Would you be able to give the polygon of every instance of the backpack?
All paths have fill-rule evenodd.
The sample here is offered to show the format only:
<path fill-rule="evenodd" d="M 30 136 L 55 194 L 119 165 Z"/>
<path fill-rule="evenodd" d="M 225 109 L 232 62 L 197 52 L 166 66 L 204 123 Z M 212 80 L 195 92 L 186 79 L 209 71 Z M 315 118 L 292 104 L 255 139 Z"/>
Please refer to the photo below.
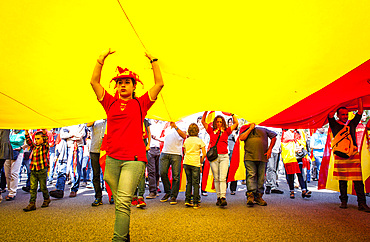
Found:
<path fill-rule="evenodd" d="M 346 125 L 337 133 L 337 134 L 334 138 L 331 145 L 332 147 L 333 153 L 340 157 L 344 158 L 348 158 L 354 154 L 357 149 L 358 148 L 354 146 L 352 138 L 350 134 L 350 127 Z"/>

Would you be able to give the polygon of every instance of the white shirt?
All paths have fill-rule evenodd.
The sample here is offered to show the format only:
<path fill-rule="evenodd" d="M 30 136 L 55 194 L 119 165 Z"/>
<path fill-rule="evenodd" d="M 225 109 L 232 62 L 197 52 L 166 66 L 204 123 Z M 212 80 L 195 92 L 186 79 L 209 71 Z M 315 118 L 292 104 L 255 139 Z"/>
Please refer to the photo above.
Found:
<path fill-rule="evenodd" d="M 78 146 L 82 146 L 84 145 L 84 141 L 83 138 L 86 134 L 85 129 L 85 124 L 79 124 L 81 125 L 77 125 L 69 126 L 61 128 L 60 134 L 60 138 L 63 139 L 65 139 L 67 142 L 67 146 L 70 148 L 74 147 L 74 141 L 76 141 Z"/>
<path fill-rule="evenodd" d="M 162 153 L 171 154 L 182 155 L 182 151 L 183 139 L 174 128 L 169 128 L 169 129 L 166 133 L 164 141 L 164 146 L 162 150 Z M 185 129 L 181 127 L 181 129 L 179 126 L 179 129 L 186 133 Z"/>
<path fill-rule="evenodd" d="M 160 122 L 156 123 L 154 122 L 156 121 L 151 120 L 150 131 L 152 136 L 155 136 L 158 140 L 160 137 L 161 133 L 163 129 L 163 125 Z M 159 148 L 160 146 L 160 142 L 152 138 L 151 137 L 150 147 L 152 148 L 156 147 Z"/>

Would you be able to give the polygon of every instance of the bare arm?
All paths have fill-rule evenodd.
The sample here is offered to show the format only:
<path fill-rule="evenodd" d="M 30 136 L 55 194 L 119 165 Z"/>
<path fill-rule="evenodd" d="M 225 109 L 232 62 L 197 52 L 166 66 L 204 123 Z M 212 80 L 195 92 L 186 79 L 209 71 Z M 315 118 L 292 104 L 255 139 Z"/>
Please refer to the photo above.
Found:
<path fill-rule="evenodd" d="M 177 127 L 175 123 L 173 122 L 170 123 L 171 127 L 171 128 L 175 128 L 175 129 L 180 136 L 184 139 L 186 139 L 186 133 L 185 133 Z"/>
<path fill-rule="evenodd" d="M 271 139 L 270 145 L 268 149 L 268 151 L 263 155 L 267 155 L 266 156 L 268 160 L 271 156 L 272 150 L 276 142 L 276 137 L 275 137 Z"/>
<path fill-rule="evenodd" d="M 110 49 L 107 51 L 102 52 L 102 53 L 97 60 L 93 73 L 90 83 L 99 101 L 103 96 L 104 92 L 104 88 L 100 85 L 101 72 L 105 59 L 108 55 L 112 54 L 116 51 L 111 51 Z"/>
<path fill-rule="evenodd" d="M 151 61 L 153 72 L 155 84 L 149 91 L 150 97 L 154 100 L 156 100 L 159 93 L 162 89 L 164 85 L 163 80 L 157 59 L 150 55 L 151 54 L 146 53 L 146 57 Z"/>
<path fill-rule="evenodd" d="M 202 153 L 201 162 L 202 164 L 206 156 L 206 151 L 205 147 L 202 147 Z"/>
<path fill-rule="evenodd" d="M 233 125 L 230 127 L 232 132 L 234 130 L 238 127 L 239 122 L 238 124 L 238 119 L 234 116 L 236 115 L 232 115 L 233 121 Z"/>
<path fill-rule="evenodd" d="M 207 116 L 208 111 L 205 111 L 202 117 L 202 120 L 201 121 L 205 129 L 207 130 L 207 122 L 206 124 L 205 120 Z"/>
<path fill-rule="evenodd" d="M 147 127 L 148 142 L 146 148 L 147 151 L 150 150 L 151 135 L 150 126 Z"/>
<path fill-rule="evenodd" d="M 252 123 L 246 132 L 243 133 L 239 135 L 239 138 L 241 141 L 245 141 L 248 137 L 251 131 L 255 128 L 255 124 L 253 123 Z"/>

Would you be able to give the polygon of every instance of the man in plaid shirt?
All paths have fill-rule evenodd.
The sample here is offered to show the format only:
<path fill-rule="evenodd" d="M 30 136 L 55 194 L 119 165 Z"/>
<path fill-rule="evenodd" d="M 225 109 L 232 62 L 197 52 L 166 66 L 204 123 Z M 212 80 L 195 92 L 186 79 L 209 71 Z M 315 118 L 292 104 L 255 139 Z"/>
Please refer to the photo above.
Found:
<path fill-rule="evenodd" d="M 49 166 L 49 147 L 48 138 L 45 128 L 41 131 L 36 131 L 34 138 L 34 143 L 29 135 L 28 130 L 25 130 L 26 141 L 32 151 L 31 155 L 30 170 L 31 168 L 30 180 L 31 186 L 30 193 L 31 195 L 29 203 L 27 207 L 22 210 L 27 211 L 31 211 L 36 209 L 35 202 L 36 202 L 38 183 L 40 183 L 40 189 L 43 193 L 44 201 L 41 207 L 48 207 L 50 202 L 50 197 L 46 185 L 48 168 Z"/>

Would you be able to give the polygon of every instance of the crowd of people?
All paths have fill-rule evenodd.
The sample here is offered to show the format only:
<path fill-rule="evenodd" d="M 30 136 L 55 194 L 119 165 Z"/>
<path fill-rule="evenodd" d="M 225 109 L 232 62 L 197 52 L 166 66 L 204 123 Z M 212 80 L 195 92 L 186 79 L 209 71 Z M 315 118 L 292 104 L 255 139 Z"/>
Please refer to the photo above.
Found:
<path fill-rule="evenodd" d="M 164 190 L 160 202 L 176 205 L 180 189 L 182 167 L 186 175 L 185 206 L 200 209 L 201 195 L 206 198 L 207 192 L 201 184 L 201 179 L 207 179 L 204 174 L 204 164 L 208 161 L 214 178 L 214 186 L 217 197 L 215 206 L 227 207 L 226 191 L 229 186 L 231 196 L 237 193 L 237 181 L 232 181 L 228 184 L 227 179 L 235 144 L 238 139 L 244 148 L 244 165 L 246 169 L 246 205 L 251 206 L 258 205 L 266 207 L 267 203 L 263 198 L 264 194 L 284 194 L 277 181 L 281 163 L 290 190 L 289 197 L 295 199 L 295 189 L 300 187 L 302 198 L 306 199 L 314 195 L 308 190 L 307 183 L 320 179 L 320 168 L 327 140 L 328 127 L 319 128 L 312 134 L 307 130 L 269 128 L 258 126 L 253 123 L 241 124 L 234 114 L 226 113 L 216 116 L 208 123 L 210 113 L 206 112 L 191 123 L 179 122 L 167 122 L 145 119 L 146 114 L 155 101 L 164 84 L 160 72 L 157 59 L 146 54 L 152 66 L 155 83 L 153 87 L 141 97 L 135 97 L 135 88 L 140 81 L 138 75 L 127 69 L 117 68 L 119 73 L 111 80 L 116 82 L 116 94 L 112 97 L 100 84 L 100 77 L 105 59 L 115 51 L 107 50 L 98 57 L 91 81 L 92 88 L 107 114 L 107 119 L 49 130 L 0 130 L 0 149 L 1 193 L 7 193 L 4 200 L 11 201 L 16 199 L 19 176 L 24 166 L 27 172 L 27 181 L 22 190 L 30 193 L 29 203 L 23 210 L 27 212 L 36 209 L 35 203 L 38 189 L 42 192 L 44 201 L 41 207 L 49 207 L 51 197 L 63 199 L 66 182 L 71 185 L 69 197 L 76 197 L 81 186 L 94 188 L 95 198 L 91 206 L 102 206 L 103 189 L 107 190 L 109 203 L 114 204 L 116 217 L 113 240 L 129 240 L 130 206 L 141 208 L 146 207 L 144 196 L 147 185 L 149 190 L 146 199 L 157 199 L 161 191 L 158 185 L 162 182 Z M 333 133 L 334 140 L 346 130 L 349 142 L 350 152 L 344 152 L 340 140 L 334 148 L 335 156 L 335 176 L 339 181 L 341 208 L 347 208 L 347 182 L 353 179 L 358 199 L 359 210 L 370 212 L 367 205 L 361 173 L 361 169 L 352 177 L 346 169 L 355 167 L 360 162 L 358 150 L 360 137 L 356 136 L 356 129 L 369 129 L 369 121 L 366 127 L 367 116 L 363 115 L 362 101 L 359 99 L 359 109 L 354 118 L 348 122 L 348 111 L 344 106 L 328 114 L 329 126 Z M 46 185 L 55 183 L 55 189 L 48 191 Z"/>

